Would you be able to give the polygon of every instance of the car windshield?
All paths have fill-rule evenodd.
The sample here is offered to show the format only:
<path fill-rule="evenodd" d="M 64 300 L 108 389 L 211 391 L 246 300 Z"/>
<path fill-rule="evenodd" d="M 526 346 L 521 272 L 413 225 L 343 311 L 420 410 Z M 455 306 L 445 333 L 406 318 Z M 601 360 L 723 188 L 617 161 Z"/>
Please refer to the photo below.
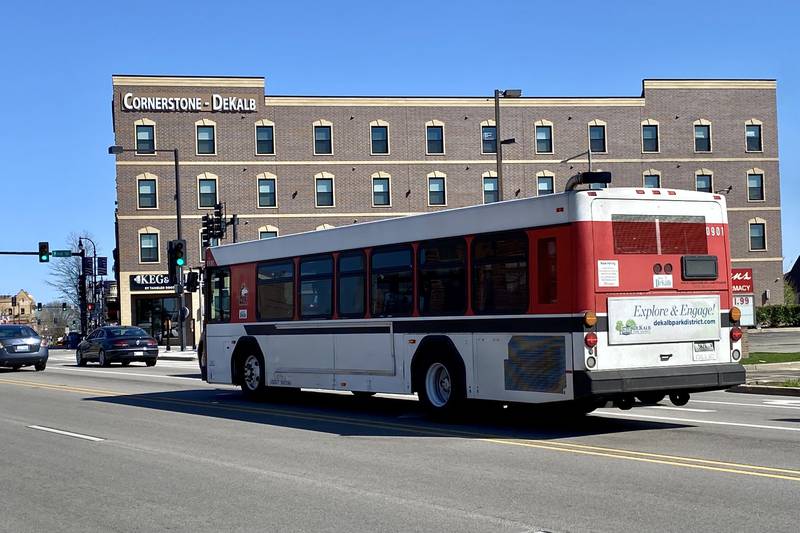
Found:
<path fill-rule="evenodd" d="M 0 339 L 7 338 L 20 338 L 35 337 L 39 336 L 30 328 L 25 326 L 0 326 Z"/>
<path fill-rule="evenodd" d="M 109 328 L 106 330 L 109 337 L 145 337 L 149 335 L 141 328 L 135 327 L 117 327 L 115 328 Z"/>

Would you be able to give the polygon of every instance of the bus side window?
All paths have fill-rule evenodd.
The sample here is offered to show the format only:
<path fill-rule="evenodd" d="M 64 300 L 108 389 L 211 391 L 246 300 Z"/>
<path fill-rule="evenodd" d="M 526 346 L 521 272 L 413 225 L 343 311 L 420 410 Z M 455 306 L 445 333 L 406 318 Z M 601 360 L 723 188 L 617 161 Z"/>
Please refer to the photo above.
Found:
<path fill-rule="evenodd" d="M 387 316 L 410 316 L 413 308 L 413 271 L 412 250 L 411 246 L 391 247 L 376 248 L 371 255 L 371 289 L 372 315 L 376 317 Z"/>
<path fill-rule="evenodd" d="M 527 234 L 522 232 L 503 233 L 477 236 L 473 242 L 472 251 L 472 301 L 473 309 L 476 314 L 511 314 L 524 313 L 528 310 L 529 296 L 528 263 L 528 243 Z"/>
<path fill-rule="evenodd" d="M 366 280 L 365 257 L 362 251 L 346 252 L 339 255 L 338 262 L 338 289 L 337 293 L 338 305 L 338 316 L 344 318 L 363 318 L 365 313 L 365 299 L 366 293 L 365 288 Z"/>
<path fill-rule="evenodd" d="M 288 259 L 259 264 L 257 270 L 257 315 L 259 320 L 292 320 L 294 310 L 294 264 L 292 260 Z"/>
<path fill-rule="evenodd" d="M 319 256 L 300 259 L 300 315 L 302 319 L 332 318 L 333 271 L 333 260 L 331 256 Z"/>
<path fill-rule="evenodd" d="M 537 248 L 537 267 L 538 303 L 543 304 L 550 304 L 557 303 L 558 296 L 557 289 L 558 270 L 557 269 L 557 248 L 556 237 L 538 239 Z"/>
<path fill-rule="evenodd" d="M 209 322 L 228 322 L 230 319 L 230 273 L 229 269 L 217 268 L 211 271 L 210 276 L 210 307 Z"/>
<path fill-rule="evenodd" d="M 462 238 L 436 240 L 424 242 L 419 245 L 418 260 L 419 313 L 424 316 L 441 315 L 463 315 L 467 307 L 466 241 Z"/>

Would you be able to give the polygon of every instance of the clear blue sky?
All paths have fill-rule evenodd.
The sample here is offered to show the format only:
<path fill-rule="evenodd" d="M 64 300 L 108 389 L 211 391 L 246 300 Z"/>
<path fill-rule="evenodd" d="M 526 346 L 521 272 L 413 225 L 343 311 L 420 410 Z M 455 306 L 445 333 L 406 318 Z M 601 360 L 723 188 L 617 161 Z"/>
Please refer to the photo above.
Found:
<path fill-rule="evenodd" d="M 62 248 L 70 232 L 90 231 L 104 256 L 114 248 L 113 216 L 116 187 L 113 160 L 105 151 L 113 141 L 111 117 L 111 74 L 242 75 L 265 76 L 267 93 L 314 95 L 356 94 L 379 95 L 489 95 L 495 87 L 519 87 L 529 96 L 568 96 L 639 95 L 642 78 L 776 78 L 778 82 L 779 133 L 782 183 L 784 264 L 787 269 L 800 252 L 799 215 L 793 199 L 800 194 L 800 8 L 796 1 L 744 1 L 596 2 L 473 1 L 315 2 L 233 1 L 225 3 L 197 0 L 162 2 L 11 2 L 3 11 L 3 35 L 6 46 L 0 69 L 0 147 L 2 216 L 0 250 L 35 249 L 39 240 L 48 240 L 53 248 Z M 50 269 L 32 257 L 0 257 L 0 294 L 28 288 L 38 300 L 49 300 L 56 295 L 44 282 Z"/>

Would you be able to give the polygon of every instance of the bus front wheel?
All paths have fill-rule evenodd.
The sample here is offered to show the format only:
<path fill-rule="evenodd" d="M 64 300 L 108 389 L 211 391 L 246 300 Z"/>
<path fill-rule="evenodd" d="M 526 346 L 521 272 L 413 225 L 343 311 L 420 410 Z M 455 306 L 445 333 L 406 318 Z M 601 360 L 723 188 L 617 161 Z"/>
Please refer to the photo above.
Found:
<path fill-rule="evenodd" d="M 247 354 L 242 359 L 240 370 L 240 384 L 243 392 L 246 397 L 252 399 L 260 399 L 264 394 L 265 388 L 265 371 L 263 358 L 258 354 Z"/>
<path fill-rule="evenodd" d="M 428 412 L 434 415 L 444 415 L 449 416 L 455 414 L 463 404 L 466 397 L 466 390 L 464 373 L 453 357 L 435 357 L 428 360 L 417 369 L 417 390 L 420 400 Z"/>

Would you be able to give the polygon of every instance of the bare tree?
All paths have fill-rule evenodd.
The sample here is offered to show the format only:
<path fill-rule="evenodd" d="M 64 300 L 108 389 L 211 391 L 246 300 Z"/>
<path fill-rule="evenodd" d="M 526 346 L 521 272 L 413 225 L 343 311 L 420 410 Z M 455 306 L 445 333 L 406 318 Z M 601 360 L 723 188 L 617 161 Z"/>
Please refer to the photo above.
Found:
<path fill-rule="evenodd" d="M 78 287 L 82 267 L 80 257 L 76 256 L 61 258 L 51 257 L 51 262 L 50 278 L 46 283 L 57 291 L 59 299 L 68 302 L 71 306 L 79 307 L 80 303 L 80 299 Z M 68 236 L 66 240 L 70 249 L 74 252 L 79 252 L 78 248 L 80 235 L 72 231 Z M 85 231 L 81 234 L 93 238 L 91 234 Z"/>

